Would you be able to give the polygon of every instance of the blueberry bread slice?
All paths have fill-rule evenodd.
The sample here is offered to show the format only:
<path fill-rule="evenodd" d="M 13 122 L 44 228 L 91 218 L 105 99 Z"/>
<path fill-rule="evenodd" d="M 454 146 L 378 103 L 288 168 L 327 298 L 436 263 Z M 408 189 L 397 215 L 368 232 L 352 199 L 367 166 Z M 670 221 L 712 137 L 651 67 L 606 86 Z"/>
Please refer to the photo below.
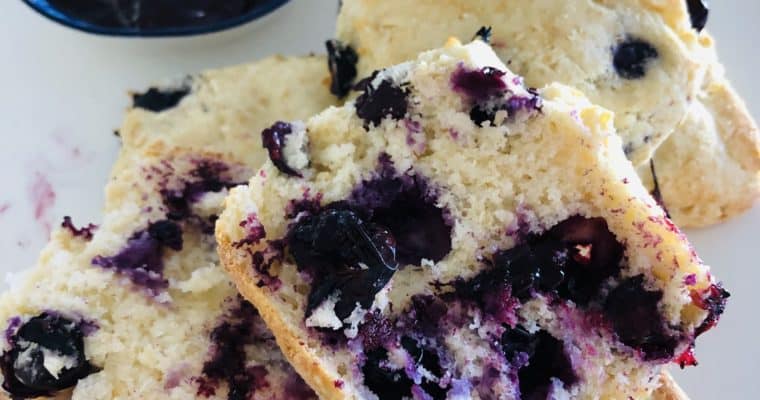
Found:
<path fill-rule="evenodd" d="M 757 150 L 760 139 L 755 125 L 739 97 L 732 91 L 718 64 L 713 41 L 704 30 L 708 15 L 706 2 L 677 0 L 572 1 L 419 0 L 412 7 L 403 1 L 345 0 L 342 6 L 337 33 L 340 42 L 329 43 L 333 60 L 341 60 L 333 76 L 345 79 L 349 76 L 364 77 L 376 69 L 415 57 L 418 52 L 435 47 L 449 36 L 470 37 L 482 26 L 491 26 L 478 33 L 490 39 L 497 53 L 515 72 L 524 76 L 528 85 L 538 87 L 556 81 L 578 88 L 593 102 L 614 111 L 616 128 L 628 156 L 640 169 L 645 180 L 649 180 L 649 157 L 672 132 L 675 136 L 657 156 L 662 176 L 660 188 L 676 223 L 688 226 L 704 226 L 737 214 L 752 205 L 760 193 L 760 154 Z"/>
<path fill-rule="evenodd" d="M 727 297 L 685 239 L 643 187 L 614 132 L 612 112 L 593 105 L 577 91 L 555 83 L 540 90 L 527 89 L 482 40 L 465 46 L 452 39 L 445 48 L 424 53 L 416 60 L 374 73 L 361 83 L 362 94 L 342 107 L 329 109 L 305 122 L 278 122 L 261 132 L 271 142 L 271 158 L 246 185 L 231 190 L 216 229 L 221 259 L 243 295 L 256 306 L 293 366 L 323 399 L 437 399 L 596 398 L 647 398 L 659 385 L 657 377 L 664 365 L 674 360 L 690 365 L 694 339 L 716 323 Z M 665 397 L 678 398 L 673 390 L 664 389 Z"/>
<path fill-rule="evenodd" d="M 134 108 L 129 111 L 119 132 L 124 145 L 107 187 L 104 217 L 99 226 L 76 227 L 69 218 L 53 235 L 35 267 L 0 299 L 0 320 L 5 333 L 0 360 L 3 393 L 12 398 L 115 399 L 311 399 L 317 397 L 288 364 L 255 308 L 241 298 L 219 264 L 213 232 L 214 223 L 229 187 L 245 182 L 266 157 L 258 132 L 272 123 L 275 115 L 299 118 L 315 113 L 332 103 L 325 57 L 284 58 L 274 57 L 257 63 L 202 73 L 189 79 L 134 95 Z"/>
<path fill-rule="evenodd" d="M 658 149 L 649 165 L 640 166 L 640 174 L 650 189 L 658 195 L 661 202 L 673 219 L 686 226 L 704 226 L 721 222 L 752 207 L 760 194 L 760 135 L 756 124 L 739 97 L 725 78 L 723 68 L 715 56 L 711 38 L 705 34 L 704 40 L 713 60 L 702 88 L 689 109 L 686 119 L 677 129 Z"/>
<path fill-rule="evenodd" d="M 342 5 L 337 27 L 337 36 L 342 46 L 355 50 L 357 77 L 363 78 L 376 69 L 412 59 L 421 51 L 435 48 L 449 37 L 470 38 L 482 27 L 492 27 L 479 33 L 489 39 L 498 55 L 532 87 L 541 87 L 553 82 L 560 82 L 584 92 L 592 101 L 615 112 L 615 125 L 628 157 L 637 165 L 646 162 L 656 148 L 684 118 L 690 102 L 697 92 L 705 69 L 698 56 L 691 49 L 698 46 L 698 34 L 690 25 L 687 8 L 683 0 L 564 1 L 542 0 L 537 1 L 461 0 L 420 0 L 410 6 L 404 1 L 345 0 Z"/>

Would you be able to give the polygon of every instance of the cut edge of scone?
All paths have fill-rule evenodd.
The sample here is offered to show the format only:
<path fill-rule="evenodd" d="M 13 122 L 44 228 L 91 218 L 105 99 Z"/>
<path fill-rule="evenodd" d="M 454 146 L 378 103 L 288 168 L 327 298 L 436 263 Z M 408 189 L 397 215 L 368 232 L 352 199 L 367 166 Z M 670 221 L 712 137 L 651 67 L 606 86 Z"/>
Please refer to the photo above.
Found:
<path fill-rule="evenodd" d="M 283 226 L 270 227 L 266 221 L 253 218 L 260 212 L 277 214 L 276 201 L 260 202 L 271 193 L 261 193 L 262 185 L 269 179 L 278 180 L 285 176 L 307 176 L 303 197 L 310 193 L 319 201 L 337 201 L 345 197 L 344 183 L 328 193 L 317 192 L 309 181 L 315 172 L 286 171 L 273 157 L 274 164 L 268 163 L 251 179 L 250 188 L 240 187 L 233 190 L 227 199 L 225 211 L 217 223 L 217 237 L 221 259 L 243 295 L 256 305 L 275 334 L 279 344 L 295 367 L 321 396 L 328 398 L 353 398 L 365 395 L 361 388 L 343 380 L 348 371 L 337 372 L 341 368 L 320 356 L 321 350 L 308 335 L 302 316 L 294 318 L 284 310 L 292 307 L 303 312 L 304 288 L 288 288 L 287 293 L 277 291 L 293 282 L 279 279 L 299 279 L 290 261 L 280 265 L 279 258 L 265 260 L 266 268 L 254 267 L 252 258 L 271 257 L 262 239 L 274 239 L 282 244 Z M 592 133 L 586 146 L 600 146 L 598 152 L 592 156 L 615 171 L 601 174 L 601 182 L 610 182 L 591 195 L 608 209 L 595 210 L 605 218 L 612 232 L 626 232 L 627 247 L 636 249 L 635 254 L 628 252 L 629 262 L 639 265 L 639 273 L 649 273 L 666 295 L 663 303 L 671 322 L 679 321 L 687 331 L 696 330 L 709 315 L 694 303 L 714 287 L 714 280 L 681 233 L 665 216 L 639 182 L 631 165 L 620 150 L 620 140 L 611 132 L 612 115 L 605 110 L 589 105 L 578 92 L 556 85 L 542 91 L 547 101 L 572 99 L 564 110 L 570 113 L 574 105 L 581 108 L 575 115 L 580 125 L 592 124 L 583 128 Z M 330 126 L 330 115 L 340 119 L 353 112 L 354 106 L 350 103 L 342 108 L 332 108 L 309 120 L 308 127 L 322 131 Z M 454 41 L 441 53 L 432 52 L 421 55 L 421 64 L 432 65 L 449 57 L 465 57 L 458 42 Z M 298 201 L 302 197 L 287 197 L 286 180 L 266 187 L 276 193 L 274 199 Z M 389 73 L 377 75 L 369 85 L 376 85 L 388 77 L 404 76 L 404 69 L 392 69 Z M 477 65 L 503 67 L 488 49 L 485 64 Z M 355 122 L 332 124 L 334 130 L 355 129 Z M 318 169 L 331 170 L 329 162 L 321 160 Z M 379 126 L 388 134 L 394 128 L 384 122 Z M 309 138 L 326 146 L 325 139 L 317 135 Z M 648 391 L 657 388 L 657 382 L 653 380 L 648 384 Z M 483 44 L 477 42 L 470 47 L 482 50 Z M 266 235 L 270 228 L 274 229 L 273 238 Z M 616 207 L 627 201 L 628 209 Z M 590 182 L 597 172 L 589 171 Z M 688 351 L 681 343 L 678 351 Z M 363 178 L 353 178 L 356 184 Z M 251 225 L 256 227 L 252 237 Z"/>

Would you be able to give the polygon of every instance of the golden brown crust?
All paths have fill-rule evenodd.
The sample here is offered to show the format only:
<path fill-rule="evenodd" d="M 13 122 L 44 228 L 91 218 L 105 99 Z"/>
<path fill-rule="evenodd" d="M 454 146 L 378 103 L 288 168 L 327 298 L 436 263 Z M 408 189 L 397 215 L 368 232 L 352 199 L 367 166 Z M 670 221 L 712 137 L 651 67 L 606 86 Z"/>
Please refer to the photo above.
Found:
<path fill-rule="evenodd" d="M 667 371 L 663 371 L 660 376 L 660 382 L 661 386 L 652 394 L 652 400 L 689 400 L 689 398 L 686 394 L 677 384 L 672 377 Z"/>
<path fill-rule="evenodd" d="M 353 398 L 337 387 L 336 382 L 337 377 L 333 377 L 321 366 L 319 358 L 307 351 L 305 344 L 295 331 L 289 328 L 287 324 L 276 310 L 267 293 L 267 289 L 258 287 L 252 279 L 252 275 L 245 272 L 251 264 L 233 248 L 231 239 L 217 229 L 218 252 L 223 265 L 232 278 L 241 294 L 256 307 L 269 328 L 275 335 L 277 342 L 287 359 L 306 382 L 317 393 L 321 399 L 330 400 L 342 400 Z"/>

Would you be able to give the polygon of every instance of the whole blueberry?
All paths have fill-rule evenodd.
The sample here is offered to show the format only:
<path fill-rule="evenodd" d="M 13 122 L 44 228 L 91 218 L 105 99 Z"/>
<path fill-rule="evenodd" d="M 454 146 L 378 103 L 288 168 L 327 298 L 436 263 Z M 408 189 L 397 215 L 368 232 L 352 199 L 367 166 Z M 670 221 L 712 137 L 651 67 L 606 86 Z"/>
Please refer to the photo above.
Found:
<path fill-rule="evenodd" d="M 352 88 L 352 84 L 357 75 L 357 69 L 358 55 L 352 47 L 337 40 L 328 40 L 326 43 L 328 58 L 328 65 L 331 76 L 331 84 L 330 89 L 331 93 L 341 98 L 347 95 Z"/>
<path fill-rule="evenodd" d="M 4 376 L 3 389 L 15 396 L 26 398 L 51 395 L 58 391 L 74 386 L 79 380 L 98 370 L 87 359 L 85 353 L 84 335 L 82 324 L 51 312 L 46 312 L 30 319 L 20 327 L 14 335 L 9 338 L 10 349 L 0 356 L 0 367 Z M 46 366 L 55 365 L 49 357 L 65 359 L 65 364 L 57 371 L 50 371 Z"/>
<path fill-rule="evenodd" d="M 643 78 L 646 74 L 648 66 L 651 62 L 659 56 L 657 49 L 647 42 L 639 39 L 630 38 L 617 46 L 613 51 L 613 66 L 620 77 L 630 80 Z"/>
<path fill-rule="evenodd" d="M 703 0 L 686 0 L 691 20 L 692 27 L 700 33 L 704 28 L 706 26 L 709 14 L 709 9 L 707 1 Z"/>

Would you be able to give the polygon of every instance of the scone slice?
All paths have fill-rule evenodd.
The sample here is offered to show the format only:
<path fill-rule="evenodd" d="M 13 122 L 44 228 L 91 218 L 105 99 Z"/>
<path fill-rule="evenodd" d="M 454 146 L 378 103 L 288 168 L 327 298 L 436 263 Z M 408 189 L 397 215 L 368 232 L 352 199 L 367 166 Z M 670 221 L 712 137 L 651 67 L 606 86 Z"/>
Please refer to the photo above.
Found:
<path fill-rule="evenodd" d="M 320 396 L 332 399 L 367 398 L 481 398 L 647 398 L 658 385 L 661 366 L 675 360 L 690 365 L 694 338 L 715 324 L 727 297 L 682 235 L 644 189 L 614 132 L 612 113 L 589 102 L 576 90 L 554 84 L 538 91 L 524 87 L 521 78 L 511 73 L 487 45 L 479 40 L 464 47 L 453 39 L 442 49 L 424 53 L 416 60 L 380 71 L 362 83 L 363 94 L 341 108 L 331 108 L 303 123 L 279 122 L 264 131 L 272 157 L 245 186 L 232 189 L 216 227 L 221 259 L 243 295 L 258 308 L 288 359 Z"/>
<path fill-rule="evenodd" d="M 332 58 L 341 61 L 334 77 L 356 76 L 359 80 L 376 69 L 414 58 L 418 52 L 433 48 L 450 36 L 470 37 L 483 25 L 492 29 L 480 33 L 489 36 L 498 55 L 517 73 L 524 76 L 528 85 L 540 87 L 556 81 L 583 91 L 591 101 L 615 112 L 615 124 L 628 156 L 640 169 L 644 181 L 649 180 L 650 158 L 671 133 L 675 136 L 656 154 L 655 167 L 661 171 L 660 189 L 675 221 L 682 226 L 705 226 L 735 216 L 753 205 L 760 194 L 760 135 L 742 100 L 730 87 L 717 60 L 714 41 L 704 29 L 709 15 L 706 1 L 663 0 L 592 1 L 588 0 L 552 1 L 502 1 L 498 0 L 452 1 L 419 0 L 412 7 L 402 0 L 345 0 L 338 18 L 337 41 L 330 44 Z"/>
<path fill-rule="evenodd" d="M 98 226 L 78 227 L 68 220 L 55 232 L 35 267 L 0 299 L 0 320 L 5 333 L 0 361 L 3 377 L 0 398 L 124 399 L 308 399 L 317 397 L 287 363 L 254 306 L 242 299 L 219 264 L 213 232 L 214 222 L 229 188 L 248 179 L 266 157 L 258 132 L 273 122 L 275 114 L 299 119 L 331 105 L 326 58 L 322 57 L 285 58 L 277 56 L 255 63 L 206 72 L 134 95 L 134 104 L 118 132 L 124 144 L 107 186 L 104 219 Z"/>

